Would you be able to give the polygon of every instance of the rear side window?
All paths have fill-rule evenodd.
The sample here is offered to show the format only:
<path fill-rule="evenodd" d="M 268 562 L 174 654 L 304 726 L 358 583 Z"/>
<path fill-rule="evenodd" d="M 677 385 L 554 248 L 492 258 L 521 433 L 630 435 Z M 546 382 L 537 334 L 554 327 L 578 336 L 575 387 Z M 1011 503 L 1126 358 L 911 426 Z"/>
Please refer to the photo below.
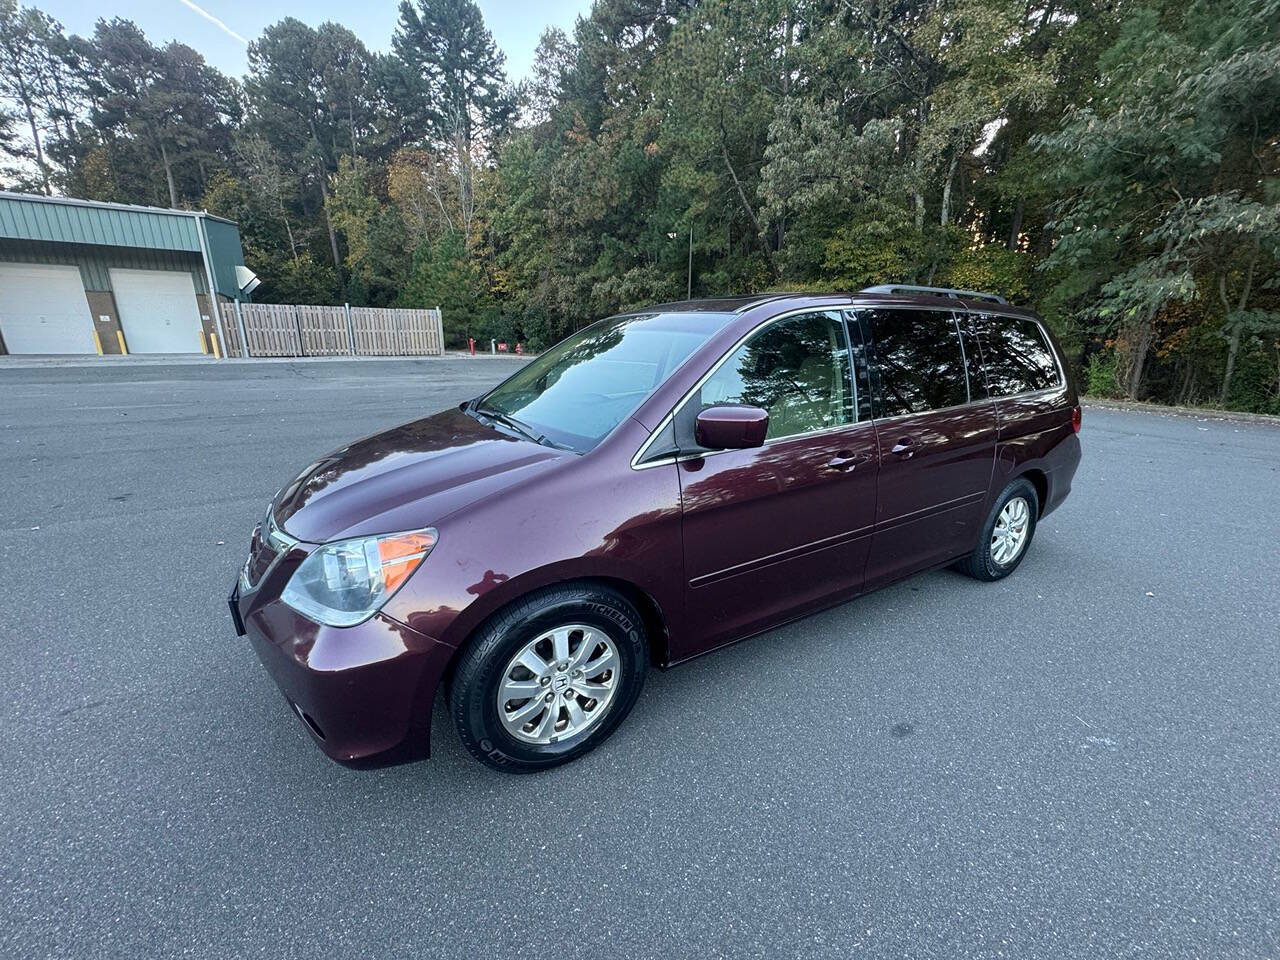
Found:
<path fill-rule="evenodd" d="M 1039 325 L 1032 320 L 990 315 L 978 317 L 983 343 L 983 356 L 990 395 L 994 397 L 1008 396 L 1055 387 L 1061 383 L 1059 370 Z"/>
<path fill-rule="evenodd" d="M 963 350 L 959 332 L 952 314 L 939 311 L 876 309 L 861 312 L 870 325 L 873 348 L 873 366 L 878 382 L 876 417 L 882 418 L 929 411 L 968 403 L 969 397 Z"/>

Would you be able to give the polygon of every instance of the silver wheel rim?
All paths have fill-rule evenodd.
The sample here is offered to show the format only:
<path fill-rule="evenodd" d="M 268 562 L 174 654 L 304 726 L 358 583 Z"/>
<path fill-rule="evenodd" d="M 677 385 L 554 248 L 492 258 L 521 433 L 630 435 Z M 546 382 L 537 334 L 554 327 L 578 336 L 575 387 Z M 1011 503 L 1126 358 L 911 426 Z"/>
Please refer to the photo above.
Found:
<path fill-rule="evenodd" d="M 513 656 L 502 673 L 496 698 L 498 716 L 505 730 L 520 742 L 543 745 L 562 742 L 582 736 L 599 724 L 611 707 L 621 680 L 620 658 L 615 643 L 602 629 L 584 624 L 567 624 L 540 632 Z"/>
<path fill-rule="evenodd" d="M 1030 505 L 1024 497 L 1019 496 L 1011 499 L 1005 504 L 998 516 L 992 532 L 990 548 L 992 558 L 995 563 L 1002 566 L 1008 565 L 1019 556 L 1026 544 L 1030 527 Z"/>

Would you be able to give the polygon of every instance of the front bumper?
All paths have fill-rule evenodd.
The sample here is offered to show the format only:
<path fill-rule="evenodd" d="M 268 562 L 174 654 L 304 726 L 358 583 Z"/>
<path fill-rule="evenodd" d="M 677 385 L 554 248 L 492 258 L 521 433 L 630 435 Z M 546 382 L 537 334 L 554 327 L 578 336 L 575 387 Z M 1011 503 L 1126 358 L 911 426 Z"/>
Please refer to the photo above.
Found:
<path fill-rule="evenodd" d="M 234 621 L 237 613 L 254 650 L 319 748 L 331 758 L 350 767 L 381 766 L 429 757 L 431 711 L 436 690 L 454 649 L 381 614 L 353 627 L 339 628 L 317 625 L 277 600 L 256 604 L 254 596 L 242 597 L 238 586 L 230 598 Z"/>

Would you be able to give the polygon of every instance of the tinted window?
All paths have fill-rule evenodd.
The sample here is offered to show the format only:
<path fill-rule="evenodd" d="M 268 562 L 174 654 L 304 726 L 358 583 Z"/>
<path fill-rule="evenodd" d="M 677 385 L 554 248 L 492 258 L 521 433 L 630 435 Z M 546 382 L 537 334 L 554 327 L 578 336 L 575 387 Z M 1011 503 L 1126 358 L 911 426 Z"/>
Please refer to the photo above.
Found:
<path fill-rule="evenodd" d="M 1059 371 L 1038 324 L 1030 320 L 996 316 L 985 316 L 980 319 L 984 343 L 983 355 L 990 394 L 995 397 L 1012 395 L 1057 386 L 1060 382 Z"/>
<path fill-rule="evenodd" d="M 874 366 L 878 379 L 876 416 L 882 418 L 943 408 L 966 403 L 969 399 L 963 352 L 957 327 L 951 314 L 944 312 L 909 310 L 870 310 L 863 313 L 869 319 L 874 350 Z"/>
<path fill-rule="evenodd" d="M 596 323 L 554 346 L 478 401 L 479 408 L 511 416 L 552 441 L 582 451 L 590 449 L 627 416 L 707 338 L 724 317 L 717 314 L 660 314 L 614 318 Z"/>
<path fill-rule="evenodd" d="M 851 423 L 854 409 L 843 324 L 837 313 L 814 313 L 783 320 L 766 327 L 739 347 L 701 387 L 692 404 L 694 412 L 719 404 L 746 404 L 764 408 L 770 416 L 767 438 L 779 438 Z"/>

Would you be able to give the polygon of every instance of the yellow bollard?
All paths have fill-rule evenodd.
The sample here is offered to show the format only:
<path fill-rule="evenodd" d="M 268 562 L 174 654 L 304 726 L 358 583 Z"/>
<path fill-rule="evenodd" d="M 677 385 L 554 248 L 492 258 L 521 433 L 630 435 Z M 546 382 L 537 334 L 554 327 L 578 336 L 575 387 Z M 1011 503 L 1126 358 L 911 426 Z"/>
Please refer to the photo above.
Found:
<path fill-rule="evenodd" d="M 122 329 L 117 329 L 116 334 L 121 354 L 124 355 L 128 355 L 128 351 Z"/>
<path fill-rule="evenodd" d="M 203 329 L 200 329 L 198 333 L 201 351 L 202 353 L 207 355 L 210 352 L 207 346 Z"/>
<path fill-rule="evenodd" d="M 96 350 L 98 355 L 103 355 L 103 349 L 100 337 L 95 326 L 91 330 Z"/>
<path fill-rule="evenodd" d="M 221 359 L 219 344 L 216 332 L 210 332 L 210 342 L 215 359 Z"/>

